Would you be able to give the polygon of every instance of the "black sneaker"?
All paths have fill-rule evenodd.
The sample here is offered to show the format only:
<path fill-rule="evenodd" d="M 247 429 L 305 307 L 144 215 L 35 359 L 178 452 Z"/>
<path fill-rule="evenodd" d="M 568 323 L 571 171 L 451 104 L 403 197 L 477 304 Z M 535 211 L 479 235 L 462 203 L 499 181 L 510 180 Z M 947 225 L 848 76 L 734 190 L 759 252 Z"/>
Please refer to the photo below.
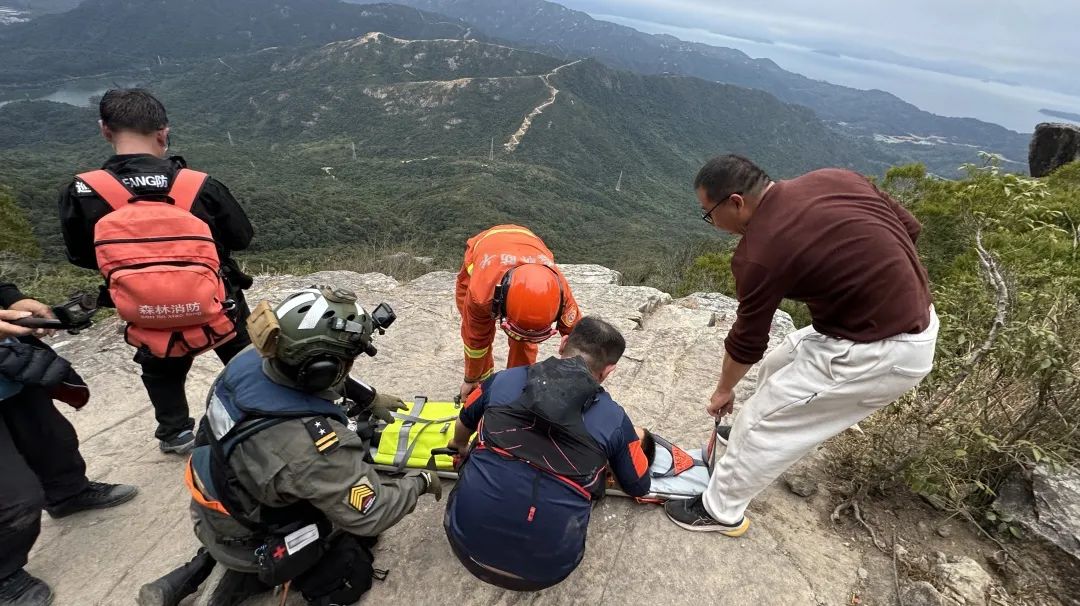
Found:
<path fill-rule="evenodd" d="M 668 517 L 679 526 L 687 530 L 699 532 L 718 532 L 730 537 L 738 537 L 744 534 L 750 525 L 750 520 L 744 517 L 735 525 L 724 524 L 714 519 L 705 508 L 701 496 L 688 500 L 671 500 L 666 503 L 664 508 Z"/>
<path fill-rule="evenodd" d="M 141 587 L 138 596 L 137 602 L 138 606 L 177 606 L 183 599 L 197 591 L 199 587 L 212 572 L 215 562 L 208 552 L 203 547 L 196 556 L 187 563 L 156 580 Z"/>
<path fill-rule="evenodd" d="M 207 606 L 239 606 L 249 599 L 272 590 L 274 588 L 260 581 L 256 574 L 250 573 L 243 573 L 232 570 L 227 570 L 214 589 Z"/>
<path fill-rule="evenodd" d="M 162 452 L 168 454 L 176 454 L 183 455 L 188 453 L 194 448 L 195 438 L 194 432 L 190 430 L 186 430 L 167 440 L 159 440 L 159 447 Z"/>
<path fill-rule="evenodd" d="M 46 507 L 47 513 L 54 519 L 63 517 L 87 510 L 109 508 L 129 501 L 137 494 L 138 490 L 135 486 L 94 482 L 89 482 L 88 486 L 81 492 L 54 505 Z"/>
<path fill-rule="evenodd" d="M 21 569 L 0 581 L 0 606 L 49 606 L 53 602 L 54 594 L 46 583 Z"/>

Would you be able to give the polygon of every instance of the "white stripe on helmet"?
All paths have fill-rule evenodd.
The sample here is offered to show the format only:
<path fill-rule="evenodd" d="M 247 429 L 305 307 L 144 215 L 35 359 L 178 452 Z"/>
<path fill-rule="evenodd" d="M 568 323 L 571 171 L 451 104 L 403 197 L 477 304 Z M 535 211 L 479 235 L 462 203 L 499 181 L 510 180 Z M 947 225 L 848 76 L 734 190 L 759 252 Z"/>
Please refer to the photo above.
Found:
<path fill-rule="evenodd" d="M 325 297 L 320 296 L 313 304 L 310 309 L 306 314 L 298 327 L 301 331 L 315 328 L 322 316 L 327 312 L 329 305 Z"/>
<path fill-rule="evenodd" d="M 279 319 L 285 316 L 291 311 L 304 304 L 315 301 L 320 294 L 316 291 L 307 290 L 297 294 L 281 305 L 276 314 Z"/>

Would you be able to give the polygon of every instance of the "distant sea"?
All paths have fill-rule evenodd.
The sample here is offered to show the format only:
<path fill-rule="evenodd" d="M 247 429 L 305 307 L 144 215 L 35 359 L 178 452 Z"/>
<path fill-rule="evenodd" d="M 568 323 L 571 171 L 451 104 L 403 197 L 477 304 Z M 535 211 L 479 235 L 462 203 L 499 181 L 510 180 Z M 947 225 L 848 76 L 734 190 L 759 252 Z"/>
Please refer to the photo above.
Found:
<path fill-rule="evenodd" d="M 672 35 L 681 39 L 737 49 L 754 58 L 768 58 L 786 70 L 819 80 L 860 89 L 879 89 L 889 92 L 922 109 L 939 115 L 957 117 L 971 117 L 998 124 L 1019 132 L 1031 133 L 1037 123 L 1057 120 L 1039 112 L 1043 108 L 1080 114 L 1080 97 L 1032 87 L 987 81 L 877 61 L 816 52 L 810 48 L 780 42 L 768 43 L 718 34 L 702 29 L 681 27 L 605 14 L 592 14 L 594 18 L 627 26 L 647 33 Z"/>
<path fill-rule="evenodd" d="M 28 18 L 24 12 L 4 6 L 0 6 L 0 25 L 4 25 L 26 21 Z"/>

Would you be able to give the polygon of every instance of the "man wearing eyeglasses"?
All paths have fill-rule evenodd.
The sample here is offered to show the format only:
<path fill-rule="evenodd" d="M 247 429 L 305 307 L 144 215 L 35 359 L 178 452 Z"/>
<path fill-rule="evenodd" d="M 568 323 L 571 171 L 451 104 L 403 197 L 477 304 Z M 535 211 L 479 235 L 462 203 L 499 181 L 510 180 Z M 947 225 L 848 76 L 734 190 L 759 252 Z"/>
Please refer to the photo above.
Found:
<path fill-rule="evenodd" d="M 568 283 L 554 262 L 553 255 L 541 239 L 526 228 L 516 225 L 497 225 L 468 240 L 463 263 L 456 282 L 456 304 L 462 318 L 461 333 L 464 344 L 465 372 L 460 394 L 462 400 L 494 373 L 493 344 L 497 325 L 507 334 L 509 345 L 508 368 L 535 364 L 539 344 L 557 334 L 568 335 L 581 315 Z"/>
<path fill-rule="evenodd" d="M 728 155 L 710 160 L 697 175 L 695 189 L 705 222 L 742 237 L 731 260 L 739 306 L 736 320 L 727 337 L 719 382 L 705 410 L 716 419 L 733 411 L 735 387 L 753 365 L 761 360 L 756 393 L 743 404 L 731 427 L 720 427 L 717 432 L 727 440 L 727 449 L 715 465 L 708 490 L 700 499 L 667 503 L 666 512 L 675 523 L 688 530 L 717 532 L 729 536 L 741 536 L 750 524 L 743 513 L 752 499 L 801 457 L 821 443 L 891 403 L 916 385 L 932 370 L 938 327 L 929 292 L 927 272 L 919 260 L 915 244 L 922 225 L 905 209 L 859 174 L 839 169 L 818 170 L 791 180 L 773 182 L 763 170 L 743 157 Z M 784 298 L 807 303 L 813 324 L 793 333 L 765 357 L 774 313 Z"/>

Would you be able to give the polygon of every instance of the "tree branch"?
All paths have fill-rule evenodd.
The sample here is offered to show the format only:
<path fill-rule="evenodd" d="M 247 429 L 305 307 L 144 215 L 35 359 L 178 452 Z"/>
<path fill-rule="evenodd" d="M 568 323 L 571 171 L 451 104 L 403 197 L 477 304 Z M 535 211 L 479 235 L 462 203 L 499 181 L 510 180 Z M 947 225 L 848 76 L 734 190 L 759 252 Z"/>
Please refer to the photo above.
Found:
<path fill-rule="evenodd" d="M 986 338 L 981 345 L 972 351 L 962 368 L 955 373 L 946 386 L 940 389 L 928 406 L 928 413 L 933 414 L 960 386 L 971 375 L 973 371 L 992 350 L 1001 330 L 1006 324 L 1010 299 L 1010 293 L 999 264 L 992 254 L 983 246 L 981 230 L 976 232 L 976 249 L 984 278 L 995 291 L 995 316 Z"/>

